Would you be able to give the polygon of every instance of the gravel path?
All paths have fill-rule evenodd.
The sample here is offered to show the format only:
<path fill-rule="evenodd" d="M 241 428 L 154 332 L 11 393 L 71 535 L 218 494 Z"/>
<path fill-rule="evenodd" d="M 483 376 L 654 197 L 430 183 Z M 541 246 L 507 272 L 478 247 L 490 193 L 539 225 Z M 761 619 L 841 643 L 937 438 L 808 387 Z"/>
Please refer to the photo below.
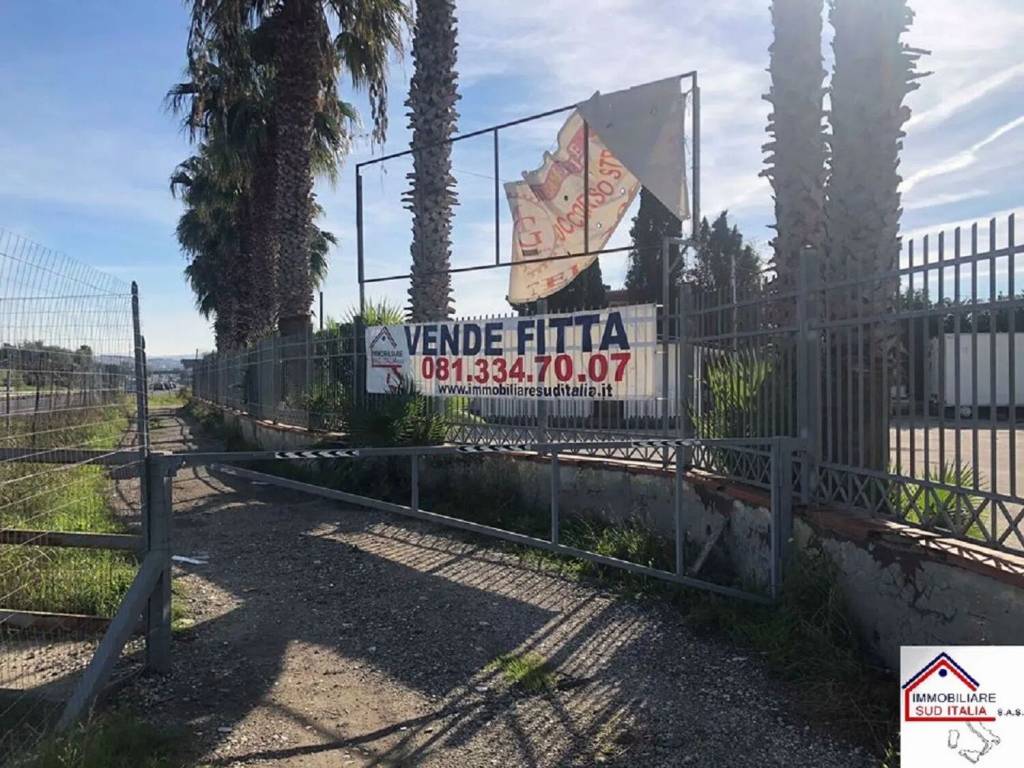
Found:
<path fill-rule="evenodd" d="M 636 604 L 602 588 L 524 567 L 516 557 L 436 527 L 191 469 L 175 482 L 175 551 L 206 563 L 179 565 L 195 627 L 176 638 L 171 676 L 138 681 L 127 696 L 160 723 L 185 723 L 197 735 L 202 765 L 357 766 L 744 766 L 869 766 L 877 763 L 861 751 L 832 741 L 794 718 L 779 687 L 747 652 L 695 634 L 670 608 Z M 522 695 L 488 664 L 504 653 L 532 653 L 548 661 L 558 682 L 551 693 Z M 173 449 L 198 445 L 185 421 L 165 414 L 153 435 L 158 448 Z"/>

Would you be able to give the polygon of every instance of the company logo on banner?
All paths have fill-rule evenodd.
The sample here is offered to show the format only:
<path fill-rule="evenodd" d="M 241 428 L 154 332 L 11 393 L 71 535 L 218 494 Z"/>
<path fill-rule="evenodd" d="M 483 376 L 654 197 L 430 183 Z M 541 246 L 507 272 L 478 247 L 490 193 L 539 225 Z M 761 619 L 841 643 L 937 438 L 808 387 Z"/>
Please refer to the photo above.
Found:
<path fill-rule="evenodd" d="M 1024 646 L 955 646 L 951 647 L 901 647 L 901 764 L 906 768 L 980 765 L 986 768 L 1020 765 L 1020 755 L 1024 753 Z"/>
<path fill-rule="evenodd" d="M 612 309 L 487 320 L 457 321 L 367 327 L 367 392 L 390 393 L 409 382 L 421 393 L 434 396 L 508 398 L 633 400 L 656 397 L 657 310 L 653 304 Z"/>

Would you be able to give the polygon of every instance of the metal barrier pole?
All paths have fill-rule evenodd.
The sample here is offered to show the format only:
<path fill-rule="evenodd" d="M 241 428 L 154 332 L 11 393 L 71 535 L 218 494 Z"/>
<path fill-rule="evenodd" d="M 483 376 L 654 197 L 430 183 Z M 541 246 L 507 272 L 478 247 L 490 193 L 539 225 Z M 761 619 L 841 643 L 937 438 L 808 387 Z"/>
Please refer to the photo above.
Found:
<path fill-rule="evenodd" d="M 673 502 L 674 508 L 675 568 L 677 576 L 681 577 L 685 576 L 685 563 L 684 544 L 685 536 L 683 502 L 683 482 L 685 461 L 682 447 L 676 447 Z"/>
<path fill-rule="evenodd" d="M 693 438 L 692 412 L 694 381 L 694 349 L 687 339 L 687 327 L 684 313 L 690 304 L 690 286 L 684 282 L 680 287 L 677 305 L 677 316 L 679 325 L 677 345 L 677 391 L 676 396 L 678 428 L 677 433 L 680 438 Z M 682 454 L 684 466 L 691 464 L 693 449 L 690 445 L 675 448 L 677 455 Z"/>
<path fill-rule="evenodd" d="M 419 511 L 419 456 L 414 453 L 411 457 L 411 500 L 410 507 L 414 512 Z"/>
<path fill-rule="evenodd" d="M 661 395 L 662 427 L 663 437 L 667 439 L 670 435 L 668 404 L 669 371 L 670 325 L 670 307 L 671 303 L 670 286 L 670 266 L 669 261 L 670 255 L 669 238 L 663 238 L 661 251 L 662 271 L 662 327 L 661 332 L 662 338 L 661 353 Z M 669 448 L 665 446 L 662 450 L 662 459 L 663 467 L 667 468 L 669 463 Z"/>
<path fill-rule="evenodd" d="M 162 569 L 158 580 L 147 602 L 146 615 L 146 666 L 153 671 L 164 673 L 170 671 L 171 621 L 171 578 L 172 574 L 171 541 L 172 480 L 174 471 L 168 461 L 169 453 L 150 454 L 147 460 L 147 482 L 146 495 L 148 499 L 149 522 L 146 540 L 147 555 L 157 555 Z"/>
<path fill-rule="evenodd" d="M 559 507 L 560 485 L 560 464 L 558 452 L 555 450 L 551 452 L 551 466 L 550 489 L 551 496 L 550 503 L 551 540 L 552 544 L 559 544 L 560 534 L 560 511 Z"/>
<path fill-rule="evenodd" d="M 149 469 L 148 406 L 144 341 L 141 330 L 139 295 L 137 283 L 133 281 L 131 287 L 131 304 L 134 346 L 136 417 L 137 440 L 140 460 L 140 517 L 143 537 L 147 536 L 149 524 L 149 509 L 147 497 L 147 486 L 149 479 Z"/>
<path fill-rule="evenodd" d="M 782 484 L 781 461 L 781 442 L 777 438 L 772 440 L 770 451 L 770 533 L 769 537 L 770 547 L 770 593 L 773 600 L 778 597 L 781 579 L 781 527 L 780 523 L 782 496 L 781 488 Z"/>

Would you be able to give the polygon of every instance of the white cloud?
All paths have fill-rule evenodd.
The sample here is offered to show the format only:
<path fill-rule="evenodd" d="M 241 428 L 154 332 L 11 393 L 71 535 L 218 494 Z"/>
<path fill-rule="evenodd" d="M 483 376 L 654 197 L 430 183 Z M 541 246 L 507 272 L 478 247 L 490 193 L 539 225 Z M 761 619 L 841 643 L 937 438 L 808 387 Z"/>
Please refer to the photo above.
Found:
<path fill-rule="evenodd" d="M 904 192 L 908 192 L 925 180 L 967 169 L 976 163 L 981 152 L 1004 136 L 1024 125 L 1024 114 L 998 127 L 983 139 L 963 150 L 941 161 L 916 172 L 905 180 L 902 188 Z"/>
<path fill-rule="evenodd" d="M 934 106 L 912 116 L 906 126 L 908 130 L 921 129 L 938 124 L 959 113 L 965 108 L 989 95 L 1002 89 L 1014 81 L 1024 77 L 1024 62 L 998 71 L 969 87 L 966 87 L 954 92 Z"/>
<path fill-rule="evenodd" d="M 944 206 L 979 198 L 988 195 L 988 190 L 984 189 L 972 189 L 962 192 L 958 192 L 937 194 L 926 198 L 917 198 L 908 204 L 904 206 L 905 210 L 912 211 Z"/>

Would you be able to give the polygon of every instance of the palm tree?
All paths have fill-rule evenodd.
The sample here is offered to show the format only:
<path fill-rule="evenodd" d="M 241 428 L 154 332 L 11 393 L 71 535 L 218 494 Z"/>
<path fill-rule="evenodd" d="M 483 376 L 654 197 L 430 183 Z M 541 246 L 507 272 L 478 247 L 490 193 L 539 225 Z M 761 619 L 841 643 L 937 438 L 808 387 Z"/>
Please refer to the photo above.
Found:
<path fill-rule="evenodd" d="M 274 222 L 276 207 L 276 132 L 273 119 L 273 76 L 268 63 L 275 42 L 272 23 L 252 31 L 239 22 L 237 8 L 233 16 L 225 11 L 230 2 L 218 6 L 220 26 L 204 27 L 196 20 L 189 48 L 189 81 L 174 86 L 168 95 L 170 107 L 184 114 L 184 127 L 191 137 L 214 141 L 233 157 L 226 167 L 238 181 L 238 237 L 244 247 L 239 259 L 240 276 L 235 288 L 241 318 L 246 322 L 240 343 L 247 343 L 266 336 L 276 327 L 278 318 L 278 250 Z M 355 108 L 339 99 L 332 83 L 324 83 L 314 117 L 310 165 L 314 173 L 335 180 L 338 160 L 349 148 L 350 127 L 356 120 Z M 319 206 L 309 205 L 308 229 L 317 236 L 307 240 L 307 257 L 319 267 L 306 273 L 315 286 L 325 275 L 329 247 L 335 243 L 332 236 L 328 240 L 312 222 L 320 213 Z M 195 8 L 197 14 L 205 9 L 201 1 L 197 0 Z"/>
<path fill-rule="evenodd" d="M 311 150 L 317 105 L 326 83 L 334 84 L 343 66 L 356 87 L 365 87 L 369 92 L 375 139 L 382 140 L 386 130 L 387 75 L 390 52 L 402 49 L 401 33 L 409 12 L 400 0 L 278 0 L 271 12 L 275 41 L 273 54 L 274 80 L 273 118 L 276 130 L 277 197 L 275 227 L 280 248 L 279 261 L 280 332 L 284 335 L 303 332 L 308 328 L 313 289 L 308 257 L 313 175 Z M 332 42 L 328 20 L 329 12 L 341 31 Z M 258 9 L 271 4 L 259 0 L 247 0 Z"/>
<path fill-rule="evenodd" d="M 300 332 L 308 328 L 314 281 L 309 266 L 313 175 L 324 167 L 317 157 L 317 125 L 345 126 L 345 121 L 354 117 L 354 111 L 337 97 L 338 78 L 343 68 L 356 88 L 369 91 L 374 141 L 382 142 L 386 131 L 387 75 L 390 52 L 401 50 L 401 33 L 409 15 L 401 0 L 192 0 L 192 23 L 189 48 L 190 71 L 209 58 L 208 49 L 235 47 L 250 30 L 253 60 L 267 68 L 265 131 L 259 159 L 250 166 L 260 176 L 253 184 L 263 197 L 256 196 L 252 210 L 257 226 L 267 230 L 254 239 L 272 252 L 261 260 L 270 261 L 276 248 L 277 269 L 265 272 L 276 277 L 276 288 L 269 293 L 276 297 L 281 333 Z M 347 130 L 337 134 L 344 139 L 326 152 L 332 172 L 348 148 Z M 328 18 L 335 22 L 340 32 L 332 38 Z"/>
<path fill-rule="evenodd" d="M 774 191 L 776 218 L 773 267 L 776 275 L 769 287 L 775 294 L 789 294 L 797 289 L 801 253 L 808 249 L 820 259 L 824 256 L 824 192 L 826 173 L 826 144 L 823 102 L 825 73 L 821 48 L 823 0 L 773 0 L 771 8 L 774 36 L 770 51 L 771 88 L 764 97 L 772 106 L 767 131 L 772 138 L 763 148 L 769 154 L 762 174 L 768 178 Z M 793 322 L 794 301 L 781 299 L 773 307 L 776 321 L 783 324 Z"/>
<path fill-rule="evenodd" d="M 830 20 L 835 29 L 834 43 L 835 63 L 831 93 L 832 161 L 825 212 L 828 241 L 827 284 L 857 276 L 881 276 L 877 279 L 828 292 L 828 313 L 833 320 L 871 319 L 864 333 L 834 334 L 834 381 L 853 382 L 853 388 L 842 386 L 833 399 L 835 425 L 842 425 L 849 416 L 864 426 L 853 429 L 853 441 L 837 440 L 832 452 L 838 462 L 884 470 L 888 461 L 887 400 L 883 371 L 897 334 L 895 328 L 878 321 L 893 309 L 898 285 L 891 275 L 898 263 L 901 208 L 899 162 L 904 124 L 911 115 L 904 98 L 917 87 L 916 62 L 922 52 L 908 48 L 901 39 L 914 18 L 905 0 L 832 0 Z"/>
<path fill-rule="evenodd" d="M 244 344 L 268 334 L 276 324 L 276 246 L 268 220 L 273 214 L 274 184 L 264 171 L 272 162 L 272 132 L 268 94 L 270 79 L 266 66 L 258 62 L 253 53 L 255 35 L 237 20 L 231 25 L 222 19 L 223 34 L 214 38 L 201 28 L 195 26 L 189 40 L 189 80 L 172 87 L 167 97 L 170 108 L 183 115 L 183 128 L 192 140 L 202 140 L 219 148 L 226 160 L 220 166 L 237 185 L 236 226 L 241 247 L 237 266 L 242 272 L 233 286 L 240 319 L 244 319 L 239 341 Z"/>
<path fill-rule="evenodd" d="M 200 153 L 179 164 L 171 178 L 171 191 L 187 205 L 176 228 L 178 240 L 190 261 L 185 270 L 186 277 L 196 297 L 196 307 L 204 318 L 214 317 L 214 329 L 218 349 L 225 350 L 243 346 L 259 338 L 249 318 L 250 308 L 245 302 L 259 296 L 251 266 L 244 261 L 248 217 L 244 208 L 250 196 L 226 171 L 223 164 L 230 161 L 230 153 L 219 152 L 216 145 L 205 143 L 200 146 Z M 328 253 L 337 243 L 336 236 L 310 223 L 309 271 L 315 284 L 320 283 L 326 274 Z M 314 217 L 322 215 L 322 208 L 313 199 L 311 206 Z"/>
<path fill-rule="evenodd" d="M 190 261 L 184 272 L 196 296 L 196 307 L 205 318 L 214 317 L 214 331 L 218 349 L 232 349 L 245 342 L 244 309 L 240 306 L 237 280 L 245 277 L 247 270 L 240 270 L 240 251 L 237 222 L 238 189 L 231 184 L 221 164 L 224 158 L 214 146 L 203 144 L 199 153 L 180 164 L 171 177 L 171 193 L 181 197 L 186 206 L 176 228 L 177 239 Z"/>
<path fill-rule="evenodd" d="M 449 274 L 451 251 L 452 208 L 456 204 L 455 181 L 451 171 L 451 144 L 447 141 L 454 134 L 457 120 L 456 25 L 454 0 L 418 0 L 412 47 L 415 68 L 406 104 L 409 108 L 409 126 L 412 132 L 412 145 L 419 148 L 414 154 L 410 189 L 404 199 L 413 216 L 412 259 L 409 316 L 415 322 L 449 318 L 452 314 L 451 278 Z"/>

